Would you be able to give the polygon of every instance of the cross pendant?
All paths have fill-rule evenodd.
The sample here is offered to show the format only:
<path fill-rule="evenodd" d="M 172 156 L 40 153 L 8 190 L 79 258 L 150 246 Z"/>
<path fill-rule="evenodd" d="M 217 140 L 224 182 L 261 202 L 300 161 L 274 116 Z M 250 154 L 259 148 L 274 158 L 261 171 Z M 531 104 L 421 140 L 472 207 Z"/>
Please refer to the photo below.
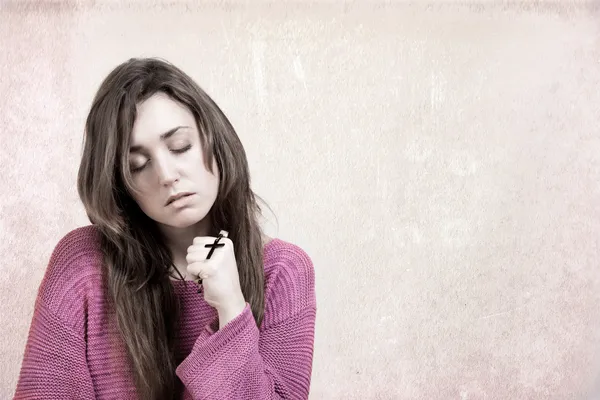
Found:
<path fill-rule="evenodd" d="M 216 248 L 224 247 L 226 245 L 223 243 L 218 243 L 218 240 L 221 238 L 219 238 L 212 244 L 207 244 L 203 247 L 208 248 L 210 248 L 210 250 L 208 254 L 206 259 L 210 259 L 213 253 Z"/>

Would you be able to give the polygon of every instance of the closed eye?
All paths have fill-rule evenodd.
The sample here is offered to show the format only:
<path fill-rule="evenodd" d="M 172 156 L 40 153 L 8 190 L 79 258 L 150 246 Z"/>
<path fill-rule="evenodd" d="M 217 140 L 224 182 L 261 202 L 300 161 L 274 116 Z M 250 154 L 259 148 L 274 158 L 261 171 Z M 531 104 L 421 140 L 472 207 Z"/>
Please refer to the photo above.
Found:
<path fill-rule="evenodd" d="M 135 173 L 139 172 L 144 169 L 147 163 L 144 163 L 144 164 L 138 167 L 132 168 L 130 168 L 131 173 Z"/>
<path fill-rule="evenodd" d="M 175 149 L 171 150 L 173 152 L 179 154 L 183 153 L 191 149 L 192 145 L 191 144 L 179 149 Z"/>
<path fill-rule="evenodd" d="M 171 152 L 178 154 L 181 154 L 186 152 L 191 149 L 192 145 L 191 144 L 182 148 L 176 149 L 171 149 Z M 149 159 L 147 162 L 140 166 L 139 167 L 131 168 L 131 173 L 136 173 L 142 171 L 150 161 Z"/>

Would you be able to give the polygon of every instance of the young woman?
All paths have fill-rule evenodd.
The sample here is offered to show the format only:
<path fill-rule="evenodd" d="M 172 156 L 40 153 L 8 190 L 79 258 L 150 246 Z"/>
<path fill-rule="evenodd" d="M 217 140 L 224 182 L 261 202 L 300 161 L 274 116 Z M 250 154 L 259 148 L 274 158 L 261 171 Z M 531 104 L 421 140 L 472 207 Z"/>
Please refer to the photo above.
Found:
<path fill-rule="evenodd" d="M 52 255 L 39 291 L 14 399 L 307 399 L 311 378 L 316 308 L 313 265 L 309 257 L 300 247 L 280 239 L 265 237 L 258 222 L 261 211 L 251 187 L 246 155 L 235 130 L 218 106 L 188 75 L 170 63 L 157 59 L 132 59 L 116 67 L 102 83 L 94 99 L 86 122 L 84 150 L 78 176 L 78 191 L 92 225 L 73 230 L 60 240 Z"/>

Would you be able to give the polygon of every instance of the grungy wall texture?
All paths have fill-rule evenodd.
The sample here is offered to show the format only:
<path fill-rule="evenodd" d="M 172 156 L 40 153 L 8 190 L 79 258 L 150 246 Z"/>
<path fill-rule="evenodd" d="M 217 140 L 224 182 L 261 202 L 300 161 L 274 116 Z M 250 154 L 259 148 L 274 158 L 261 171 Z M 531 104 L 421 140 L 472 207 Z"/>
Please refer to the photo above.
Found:
<path fill-rule="evenodd" d="M 600 399 L 600 16 L 598 3 L 476 3 L 330 2 L 312 3 L 228 1 L 211 3 L 74 1 L 5 1 L 0 2 L 1 158 L 0 192 L 1 320 L 0 398 L 9 398 L 14 390 L 37 290 L 53 247 L 67 231 L 88 223 L 75 190 L 84 121 L 92 97 L 102 78 L 117 64 L 133 56 L 161 56 L 184 68 L 213 96 L 233 122 L 248 152 L 255 191 L 269 202 L 278 219 L 266 213 L 268 233 L 304 246 L 315 262 L 319 306 L 311 399 Z"/>

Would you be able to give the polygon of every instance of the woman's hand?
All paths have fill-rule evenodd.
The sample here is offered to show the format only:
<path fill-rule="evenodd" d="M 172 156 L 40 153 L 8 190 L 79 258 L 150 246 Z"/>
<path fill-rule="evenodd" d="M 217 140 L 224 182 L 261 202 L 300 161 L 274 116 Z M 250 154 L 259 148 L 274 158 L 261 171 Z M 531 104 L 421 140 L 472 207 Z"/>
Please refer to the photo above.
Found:
<path fill-rule="evenodd" d="M 215 249 L 209 260 L 205 259 L 211 249 L 204 246 L 213 244 L 216 238 L 208 236 L 194 238 L 193 244 L 187 250 L 186 259 L 188 263 L 187 269 L 188 273 L 201 279 L 204 290 L 204 298 L 206 302 L 217 310 L 219 317 L 219 323 L 220 329 L 237 316 L 244 310 L 246 303 L 241 290 L 236 260 L 232 241 L 226 237 L 222 237 L 218 243 L 225 245 Z"/>

